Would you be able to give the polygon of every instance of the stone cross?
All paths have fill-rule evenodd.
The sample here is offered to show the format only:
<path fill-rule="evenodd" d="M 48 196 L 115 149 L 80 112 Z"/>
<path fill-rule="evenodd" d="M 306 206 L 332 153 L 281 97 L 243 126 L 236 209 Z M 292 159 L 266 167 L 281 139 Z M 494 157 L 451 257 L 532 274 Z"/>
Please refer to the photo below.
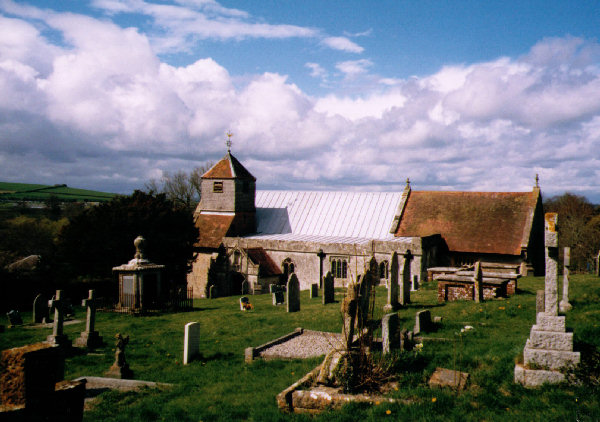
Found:
<path fill-rule="evenodd" d="M 95 297 L 95 292 L 93 289 L 88 291 L 88 298 L 82 301 L 82 306 L 87 308 L 86 326 L 86 330 L 82 332 L 79 338 L 77 338 L 75 342 L 77 346 L 92 348 L 102 345 L 102 339 L 95 330 L 95 317 L 97 304 Z"/>
<path fill-rule="evenodd" d="M 64 314 L 65 308 L 65 302 L 62 296 L 62 290 L 57 290 L 54 299 L 49 301 L 49 307 L 55 311 L 54 317 L 53 330 L 53 334 L 47 337 L 47 342 L 55 345 L 68 347 L 72 344 L 63 333 Z"/>
<path fill-rule="evenodd" d="M 319 249 L 317 255 L 320 261 L 319 264 L 319 288 L 323 289 L 323 261 L 326 256 L 326 255 L 322 249 Z"/>
<path fill-rule="evenodd" d="M 295 273 L 292 273 L 289 278 L 286 288 L 286 298 L 287 312 L 295 312 L 300 311 L 300 287 L 298 279 Z"/>
<path fill-rule="evenodd" d="M 400 286 L 400 305 L 404 306 L 410 303 L 411 274 L 411 261 L 413 256 L 410 250 L 406 250 L 408 251 L 404 255 L 404 262 L 403 267 L 402 280 Z"/>
<path fill-rule="evenodd" d="M 398 273 L 399 267 L 398 256 L 397 252 L 394 251 L 391 258 L 390 271 L 390 277 L 388 289 L 387 294 L 387 303 L 384 307 L 384 312 L 394 311 L 398 306 L 398 288 L 399 290 L 398 281 Z"/>
<path fill-rule="evenodd" d="M 324 305 L 329 303 L 333 303 L 335 294 L 334 289 L 334 279 L 330 271 L 328 271 L 323 280 L 323 296 L 322 300 Z"/>
<path fill-rule="evenodd" d="M 478 303 L 484 301 L 483 292 L 483 276 L 481 266 L 481 262 L 477 261 L 474 266 L 473 278 L 474 292 L 474 301 Z"/>
<path fill-rule="evenodd" d="M 563 296 L 561 302 L 559 303 L 559 307 L 561 312 L 566 312 L 572 309 L 572 306 L 569 302 L 568 296 L 569 284 L 569 278 L 570 256 L 570 247 L 564 247 L 563 275 Z"/>
<path fill-rule="evenodd" d="M 558 235 L 557 230 L 558 214 L 554 213 L 545 213 L 545 249 L 546 263 L 545 267 L 546 271 L 545 280 L 545 314 L 556 316 L 558 313 Z"/>

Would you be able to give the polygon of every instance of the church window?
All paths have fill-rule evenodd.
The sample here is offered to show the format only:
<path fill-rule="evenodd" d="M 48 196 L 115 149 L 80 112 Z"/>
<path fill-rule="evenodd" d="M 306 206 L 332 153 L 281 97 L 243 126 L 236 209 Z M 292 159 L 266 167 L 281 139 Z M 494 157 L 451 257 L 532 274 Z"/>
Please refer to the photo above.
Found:
<path fill-rule="evenodd" d="M 347 258 L 343 257 L 332 257 L 330 263 L 331 273 L 333 277 L 338 278 L 345 278 L 349 277 L 347 272 L 348 268 Z"/>
<path fill-rule="evenodd" d="M 223 182 L 221 181 L 217 181 L 213 182 L 213 192 L 216 193 L 222 193 L 223 191 Z"/>

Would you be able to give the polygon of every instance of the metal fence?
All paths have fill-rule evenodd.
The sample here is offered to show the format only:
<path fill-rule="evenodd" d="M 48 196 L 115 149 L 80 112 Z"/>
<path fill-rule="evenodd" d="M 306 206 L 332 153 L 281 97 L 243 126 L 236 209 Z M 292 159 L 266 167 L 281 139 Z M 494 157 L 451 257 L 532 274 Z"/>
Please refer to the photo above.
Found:
<path fill-rule="evenodd" d="M 169 312 L 189 311 L 193 310 L 193 288 L 180 288 L 170 290 L 166 293 L 159 296 L 142 298 L 140 303 L 140 297 L 133 294 L 121 293 L 118 299 L 110 298 L 98 298 L 98 309 L 104 311 L 111 312 L 137 314 L 144 313 Z"/>

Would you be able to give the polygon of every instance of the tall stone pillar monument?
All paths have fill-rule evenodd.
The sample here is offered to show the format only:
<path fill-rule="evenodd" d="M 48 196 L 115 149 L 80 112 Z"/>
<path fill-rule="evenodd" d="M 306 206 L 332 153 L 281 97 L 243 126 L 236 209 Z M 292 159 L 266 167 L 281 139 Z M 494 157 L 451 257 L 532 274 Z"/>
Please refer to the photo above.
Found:
<path fill-rule="evenodd" d="M 523 354 L 524 358 L 523 364 L 516 364 L 514 374 L 515 382 L 520 383 L 527 387 L 536 387 L 546 383 L 560 383 L 566 378 L 559 370 L 564 367 L 578 364 L 580 360 L 580 352 L 573 352 L 573 332 L 566 332 L 565 316 L 558 316 L 558 236 L 557 229 L 558 215 L 554 213 L 545 213 L 545 247 L 546 251 L 545 304 L 544 312 L 536 313 L 536 324 L 532 326 L 529 339 L 527 339 Z"/>

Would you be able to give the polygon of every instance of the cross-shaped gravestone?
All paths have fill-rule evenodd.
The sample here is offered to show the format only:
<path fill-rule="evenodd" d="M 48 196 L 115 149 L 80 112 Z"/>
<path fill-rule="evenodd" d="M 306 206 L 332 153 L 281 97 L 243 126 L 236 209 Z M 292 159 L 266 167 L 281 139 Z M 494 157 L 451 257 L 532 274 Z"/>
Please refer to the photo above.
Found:
<path fill-rule="evenodd" d="M 89 290 L 88 294 L 88 298 L 82 301 L 82 306 L 87 307 L 86 329 L 76 341 L 76 345 L 82 347 L 95 348 L 102 345 L 102 338 L 95 329 L 95 316 L 97 304 L 96 302 L 94 290 Z"/>
<path fill-rule="evenodd" d="M 323 289 L 323 261 L 326 256 L 326 255 L 322 249 L 319 249 L 317 255 L 320 261 L 319 264 L 319 288 Z"/>
<path fill-rule="evenodd" d="M 62 297 L 62 290 L 57 290 L 54 298 L 48 302 L 50 309 L 54 309 L 54 316 L 53 331 L 52 335 L 47 337 L 47 342 L 48 342 L 54 345 L 67 347 L 71 347 L 71 341 L 63 334 L 64 312 L 65 301 Z"/>

